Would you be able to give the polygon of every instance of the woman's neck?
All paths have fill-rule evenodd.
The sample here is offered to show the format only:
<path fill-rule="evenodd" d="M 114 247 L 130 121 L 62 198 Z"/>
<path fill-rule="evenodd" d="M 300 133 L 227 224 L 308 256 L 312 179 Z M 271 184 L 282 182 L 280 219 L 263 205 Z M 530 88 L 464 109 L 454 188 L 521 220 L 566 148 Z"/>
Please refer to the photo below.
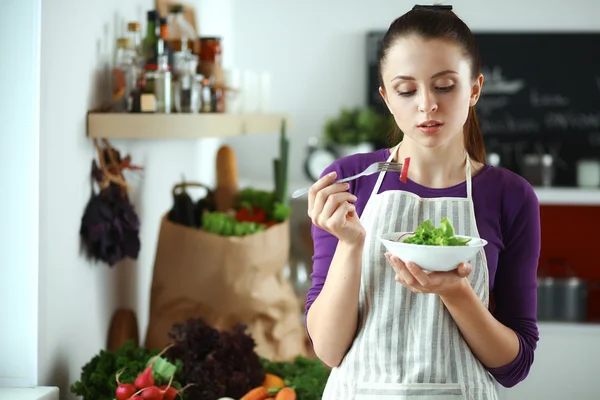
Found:
<path fill-rule="evenodd" d="M 465 180 L 466 152 L 462 140 L 462 136 L 458 135 L 455 139 L 450 141 L 444 145 L 433 148 L 425 148 L 406 136 L 402 142 L 397 155 L 396 160 L 400 161 L 407 157 L 411 157 L 408 175 L 409 179 L 421 185 L 432 188 L 446 188 L 460 183 Z"/>

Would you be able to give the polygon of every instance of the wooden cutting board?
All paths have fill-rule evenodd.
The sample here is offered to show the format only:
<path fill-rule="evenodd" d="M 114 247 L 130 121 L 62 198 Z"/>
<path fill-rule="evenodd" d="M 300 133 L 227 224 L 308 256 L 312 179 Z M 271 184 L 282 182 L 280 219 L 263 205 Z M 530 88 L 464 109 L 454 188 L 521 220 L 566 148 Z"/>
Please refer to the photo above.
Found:
<path fill-rule="evenodd" d="M 139 332 L 137 318 L 135 312 L 129 309 L 117 309 L 114 313 L 111 322 L 108 335 L 107 346 L 107 350 L 115 351 L 128 340 L 133 340 L 136 346 L 139 345 Z"/>

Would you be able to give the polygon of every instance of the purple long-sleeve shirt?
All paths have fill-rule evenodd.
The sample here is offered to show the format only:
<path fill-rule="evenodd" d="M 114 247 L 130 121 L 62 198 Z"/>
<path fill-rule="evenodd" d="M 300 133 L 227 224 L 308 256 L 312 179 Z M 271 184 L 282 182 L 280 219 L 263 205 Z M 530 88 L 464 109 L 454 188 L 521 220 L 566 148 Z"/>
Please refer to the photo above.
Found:
<path fill-rule="evenodd" d="M 521 177 L 505 169 L 486 165 L 472 179 L 472 193 L 477 225 L 480 236 L 488 241 L 485 251 L 489 270 L 489 284 L 494 303 L 493 314 L 501 323 L 514 330 L 518 337 L 520 345 L 518 356 L 508 365 L 487 369 L 503 387 L 511 387 L 523 380 L 528 374 L 534 359 L 534 353 L 539 337 L 537 325 L 537 270 L 540 251 L 540 225 L 539 202 L 531 185 Z M 306 313 L 322 289 L 338 242 L 336 237 L 313 225 L 312 232 L 314 247 L 312 285 L 307 294 Z M 454 197 L 466 197 L 466 182 L 444 189 L 427 188 L 409 180 L 404 184 L 399 182 L 399 173 L 386 173 L 379 192 L 390 190 L 402 190 L 411 192 L 423 198 Z M 324 171 L 323 175 L 336 170 L 338 178 L 351 176 L 360 172 L 373 162 L 386 161 L 389 156 L 389 149 L 381 149 L 370 153 L 353 155 L 336 161 Z M 374 187 L 378 175 L 374 174 L 351 181 L 349 191 L 357 197 L 356 206 L 357 214 L 361 215 Z"/>

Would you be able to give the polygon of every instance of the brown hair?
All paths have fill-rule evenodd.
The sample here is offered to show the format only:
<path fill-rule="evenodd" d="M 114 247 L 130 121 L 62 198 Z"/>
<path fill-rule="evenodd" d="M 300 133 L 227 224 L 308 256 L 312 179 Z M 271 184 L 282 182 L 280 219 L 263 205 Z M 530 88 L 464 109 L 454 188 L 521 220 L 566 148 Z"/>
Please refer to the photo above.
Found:
<path fill-rule="evenodd" d="M 466 24 L 453 12 L 447 7 L 424 7 L 417 6 L 392 22 L 382 41 L 379 57 L 378 75 L 380 87 L 385 90 L 382 77 L 382 69 L 391 46 L 401 37 L 413 34 L 429 39 L 450 39 L 461 45 L 466 56 L 470 60 L 472 79 L 476 80 L 481 72 L 481 65 L 478 47 L 474 36 Z M 474 107 L 470 107 L 465 126 L 464 145 L 471 158 L 479 162 L 485 162 L 485 150 L 483 138 Z M 396 141 L 400 138 L 396 137 Z"/>

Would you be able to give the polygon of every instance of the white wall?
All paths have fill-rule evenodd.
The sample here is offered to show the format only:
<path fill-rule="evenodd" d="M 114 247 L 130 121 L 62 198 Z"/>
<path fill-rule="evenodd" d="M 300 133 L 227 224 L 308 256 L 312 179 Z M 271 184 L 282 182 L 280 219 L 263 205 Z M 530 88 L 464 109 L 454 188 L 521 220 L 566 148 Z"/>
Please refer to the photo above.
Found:
<path fill-rule="evenodd" d="M 1 185 L 0 208 L 3 212 L 0 228 L 0 254 L 2 254 L 0 288 L 0 318 L 2 325 L 0 332 L 0 386 L 33 385 L 37 380 L 37 341 L 38 309 L 37 305 L 38 231 L 38 203 L 39 85 L 40 20 L 41 0 L 11 0 L 3 3 L 4 7 L 0 17 L 0 53 L 3 61 L 0 65 L 0 86 L 4 92 L 0 99 L 0 119 L 2 126 L 0 133 L 0 148 L 3 154 L 0 158 Z"/>
<path fill-rule="evenodd" d="M 90 195 L 89 171 L 95 152 L 92 142 L 85 134 L 86 111 L 99 105 L 105 88 L 99 85 L 108 70 L 101 67 L 111 60 L 117 35 L 124 33 L 126 21 L 141 20 L 145 31 L 146 10 L 153 8 L 154 0 L 123 1 L 119 0 L 44 0 L 42 12 L 40 180 L 40 258 L 39 385 L 59 385 L 62 399 L 73 398 L 68 392 L 70 384 L 79 378 L 82 366 L 105 346 L 110 319 L 115 309 L 121 306 L 133 308 L 137 312 L 140 331 L 143 341 L 148 320 L 149 292 L 160 218 L 172 205 L 171 188 L 184 175 L 189 179 L 214 180 L 213 158 L 218 141 L 210 140 L 199 142 L 189 140 L 117 141 L 111 142 L 124 154 L 130 152 L 134 162 L 144 166 L 144 173 L 128 178 L 136 190 L 131 196 L 142 223 L 140 236 L 142 248 L 137 262 L 124 263 L 111 269 L 106 265 L 88 262 L 80 253 L 78 233 L 82 214 Z"/>
<path fill-rule="evenodd" d="M 302 166 L 307 140 L 310 136 L 320 136 L 325 119 L 336 114 L 342 106 L 365 105 L 366 77 L 365 33 L 371 29 L 386 30 L 393 19 L 412 8 L 417 1 L 397 0 L 307 0 L 299 2 L 271 0 L 236 1 L 234 12 L 235 59 L 237 67 L 269 71 L 272 76 L 272 109 L 290 113 L 293 119 L 293 126 L 290 132 L 293 153 L 290 160 L 290 181 L 304 180 Z M 600 2 L 593 0 L 564 1 L 560 0 L 510 0 L 502 1 L 457 0 L 436 2 L 454 5 L 454 10 L 474 30 L 599 30 L 597 17 L 600 13 Z M 272 158 L 276 153 L 276 141 L 267 135 L 242 138 L 230 142 L 238 153 L 240 169 L 250 178 L 261 180 L 270 179 Z M 258 158 L 253 155 L 258 153 L 269 156 Z"/>

